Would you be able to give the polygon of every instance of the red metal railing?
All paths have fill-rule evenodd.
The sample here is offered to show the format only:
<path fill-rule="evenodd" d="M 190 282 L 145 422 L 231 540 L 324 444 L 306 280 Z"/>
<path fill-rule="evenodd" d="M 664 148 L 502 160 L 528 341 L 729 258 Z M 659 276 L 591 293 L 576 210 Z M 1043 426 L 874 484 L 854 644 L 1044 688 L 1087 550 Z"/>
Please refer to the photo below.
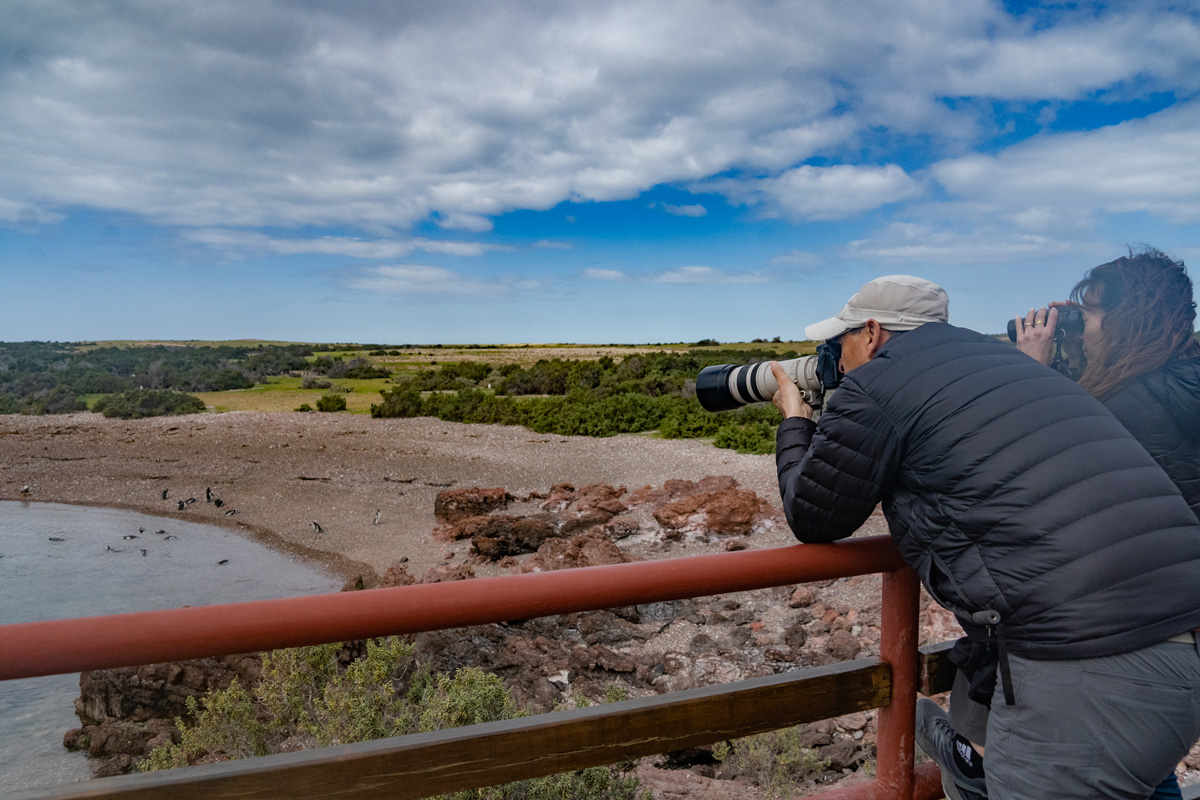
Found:
<path fill-rule="evenodd" d="M 883 576 L 880 658 L 892 668 L 891 704 L 880 709 L 875 781 L 825 793 L 826 798 L 939 798 L 937 768 L 913 769 L 913 722 L 917 685 L 918 583 L 913 572 L 907 568 L 887 536 L 879 536 L 825 545 L 804 545 L 607 566 L 295 598 L 0 626 L 0 680 L 136 665 L 460 627 L 710 595 L 880 572 Z"/>

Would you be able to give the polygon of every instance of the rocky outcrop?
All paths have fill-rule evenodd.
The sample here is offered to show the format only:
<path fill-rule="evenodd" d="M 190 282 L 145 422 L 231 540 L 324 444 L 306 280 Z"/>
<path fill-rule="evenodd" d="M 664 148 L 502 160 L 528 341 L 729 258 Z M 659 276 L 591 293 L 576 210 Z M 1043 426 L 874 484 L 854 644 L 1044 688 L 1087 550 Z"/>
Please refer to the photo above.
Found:
<path fill-rule="evenodd" d="M 84 750 L 92 759 L 93 774 L 98 777 L 128 772 L 135 760 L 171 738 L 175 730 L 174 717 L 187 715 L 187 698 L 200 698 L 210 691 L 228 688 L 235 677 L 247 686 L 258 680 L 262 660 L 256 655 L 237 655 L 180 662 L 84 672 L 80 677 L 80 697 L 75 700 L 75 709 L 82 727 L 69 731 L 64 738 L 64 746 L 72 750 Z"/>
<path fill-rule="evenodd" d="M 435 499 L 434 509 L 435 519 L 444 525 L 451 525 L 469 517 L 487 514 L 498 509 L 504 508 L 516 498 L 503 489 L 469 488 L 439 492 Z"/>
<path fill-rule="evenodd" d="M 471 515 L 438 513 L 445 522 L 434 533 L 442 541 L 470 540 L 470 556 L 485 561 L 498 561 L 537 552 L 551 539 L 565 539 L 592 531 L 610 541 L 619 542 L 636 537 L 667 541 L 700 541 L 727 540 L 727 549 L 743 549 L 749 546 L 745 538 L 774 526 L 781 519 L 772 506 L 753 492 L 739 488 L 734 478 L 710 477 L 699 481 L 669 480 L 661 488 L 645 487 L 629 495 L 624 487 L 593 484 L 577 489 L 569 484 L 557 484 L 546 494 L 516 498 L 501 488 L 445 492 L 438 496 L 492 497 L 491 509 L 506 513 L 479 513 Z M 462 510 L 483 508 L 489 504 L 458 499 L 445 501 L 444 506 Z M 515 504 L 525 504 L 524 514 L 511 508 Z"/>

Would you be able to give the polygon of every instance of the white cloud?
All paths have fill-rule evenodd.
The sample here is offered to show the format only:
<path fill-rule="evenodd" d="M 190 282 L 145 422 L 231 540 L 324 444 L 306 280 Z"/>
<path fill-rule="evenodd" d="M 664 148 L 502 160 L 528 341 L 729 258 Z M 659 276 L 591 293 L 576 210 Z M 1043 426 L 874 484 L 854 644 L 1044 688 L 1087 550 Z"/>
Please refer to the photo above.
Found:
<path fill-rule="evenodd" d="M 465 214 L 451 213 L 438 218 L 437 222 L 440 227 L 447 229 L 459 229 L 479 233 L 490 231 L 493 227 L 491 220 L 486 217 L 474 214 Z"/>
<path fill-rule="evenodd" d="M 707 284 L 711 285 L 730 284 L 754 284 L 767 282 L 768 278 L 759 274 L 726 272 L 707 266 L 686 266 L 676 269 L 663 271 L 653 275 L 652 280 L 657 283 L 678 284 Z"/>
<path fill-rule="evenodd" d="M 250 231 L 213 229 L 188 230 L 184 235 L 185 239 L 228 252 L 266 252 L 283 255 L 314 254 L 332 255 L 368 259 L 386 259 L 402 257 L 416 250 L 466 257 L 480 256 L 489 251 L 503 248 L 470 242 L 461 242 L 420 238 L 389 240 L 368 240 L 346 236 L 324 236 L 313 238 L 291 238 L 275 237 Z"/>
<path fill-rule="evenodd" d="M 807 267 L 816 266 L 819 262 L 818 258 L 815 254 L 797 249 L 774 256 L 770 260 L 771 265 L 793 265 Z"/>
<path fill-rule="evenodd" d="M 934 164 L 930 172 L 952 197 L 978 207 L 981 214 L 1002 215 L 1020 229 L 1045 231 L 1063 215 L 1085 220 L 1096 214 L 1148 213 L 1179 225 L 1200 222 L 1200 101 L 1192 101 L 1148 117 L 1092 131 L 1039 137 L 995 155 L 971 155 Z"/>
<path fill-rule="evenodd" d="M 702 205 L 696 204 L 679 206 L 663 203 L 661 208 L 669 214 L 677 216 L 692 217 L 696 218 L 705 216 L 707 212 L 706 208 Z"/>
<path fill-rule="evenodd" d="M 1200 87 L 1200 29 L 1193 15 L 1164 3 L 1098 11 L 1062 7 L 1044 28 L 1011 16 L 992 0 L 730 3 L 713 0 L 571 0 L 549 4 L 402 4 L 213 0 L 200 5 L 182 0 L 104 6 L 60 0 L 39 0 L 6 17 L 0 52 L 24 52 L 1 74 L 0 219 L 12 219 L 15 208 L 40 209 L 41 222 L 74 207 L 129 212 L 159 222 L 202 228 L 299 227 L 347 228 L 385 238 L 429 220 L 453 230 L 487 233 L 493 216 L 517 209 L 545 210 L 565 201 L 629 199 L 656 185 L 720 187 L 736 199 L 800 219 L 840 219 L 921 195 L 917 181 L 872 149 L 875 138 L 919 141 L 936 153 L 966 153 L 989 124 L 989 99 L 1086 99 L 1098 92 L 1192 91 Z M 813 158 L 850 161 L 842 167 L 795 167 Z M 942 101 L 964 95 L 980 102 L 955 110 Z M 699 213 L 699 206 L 680 204 L 668 213 Z M 428 242 L 421 249 L 467 247 Z"/>
<path fill-rule="evenodd" d="M 609 281 L 619 281 L 626 280 L 628 276 L 623 272 L 617 270 L 596 268 L 587 268 L 582 272 L 582 276 L 586 279 L 592 280 Z"/>
<path fill-rule="evenodd" d="M 345 280 L 345 285 L 351 288 L 380 293 L 413 296 L 443 295 L 449 298 L 469 296 L 484 296 L 504 291 L 507 287 L 497 283 L 491 283 L 464 276 L 441 267 L 422 265 L 407 264 L 372 267 L 361 269 Z"/>
<path fill-rule="evenodd" d="M 922 186 L 898 166 L 866 167 L 843 165 L 828 167 L 814 167 L 806 165 L 788 171 L 778 177 L 739 184 L 717 182 L 732 199 L 751 205 L 762 205 L 767 214 L 782 214 L 796 219 L 829 220 L 849 217 L 889 204 L 916 197 L 922 193 Z"/>
<path fill-rule="evenodd" d="M 851 258 L 916 265 L 1002 264 L 1056 257 L 1076 257 L 1084 254 L 1102 252 L 1096 242 L 1030 234 L 992 226 L 958 229 L 911 223 L 896 223 L 889 226 L 875 238 L 850 242 L 845 249 L 845 255 Z"/>

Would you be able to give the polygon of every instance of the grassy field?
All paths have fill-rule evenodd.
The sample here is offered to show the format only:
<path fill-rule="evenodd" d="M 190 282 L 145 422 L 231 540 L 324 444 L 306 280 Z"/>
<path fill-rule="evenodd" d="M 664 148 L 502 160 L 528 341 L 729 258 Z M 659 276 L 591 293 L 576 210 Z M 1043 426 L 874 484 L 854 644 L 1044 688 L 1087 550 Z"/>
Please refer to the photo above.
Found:
<path fill-rule="evenodd" d="M 331 389 L 302 389 L 300 377 L 270 377 L 267 384 L 260 384 L 251 389 L 220 392 L 195 393 L 207 406 L 218 412 L 233 411 L 294 411 L 304 403 L 315 409 L 317 401 L 322 395 L 330 393 L 341 394 L 346 400 L 348 413 L 369 413 L 371 403 L 381 402 L 380 391 L 392 386 L 387 379 L 354 380 L 346 379 L 332 381 L 333 386 L 351 390 L 347 392 L 335 392 Z"/>
<path fill-rule="evenodd" d="M 372 351 L 312 343 L 313 360 L 320 357 L 349 359 L 362 358 L 387 369 L 397 378 L 432 369 L 451 362 L 485 362 L 499 365 L 516 363 L 525 368 L 543 359 L 594 360 L 607 355 L 617 361 L 642 353 L 716 349 L 756 349 L 777 352 L 794 351 L 811 354 L 816 346 L 811 342 L 727 343 L 704 347 L 683 343 L 644 345 L 536 344 L 407 346 L 385 348 L 389 353 L 376 355 Z M 346 398 L 348 413 L 368 414 L 372 404 L 381 402 L 380 391 L 395 386 L 389 379 L 332 379 L 332 389 L 302 389 L 302 377 L 274 376 L 267 383 L 243 390 L 193 393 L 215 412 L 250 411 L 293 412 L 304 403 L 315 409 L 317 401 L 323 394 L 336 393 Z M 251 340 L 223 341 L 108 341 L 85 344 L 84 348 L 107 346 L 130 347 L 157 345 L 192 347 L 256 344 L 288 345 L 298 343 Z M 90 406 L 101 395 L 89 395 L 83 398 Z"/>

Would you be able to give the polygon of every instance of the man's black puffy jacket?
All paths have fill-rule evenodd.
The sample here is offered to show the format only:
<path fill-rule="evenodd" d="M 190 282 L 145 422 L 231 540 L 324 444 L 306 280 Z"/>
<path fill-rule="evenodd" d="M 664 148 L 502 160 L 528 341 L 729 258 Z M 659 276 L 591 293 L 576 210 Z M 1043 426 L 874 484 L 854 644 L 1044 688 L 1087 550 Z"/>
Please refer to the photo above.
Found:
<path fill-rule="evenodd" d="M 847 374 L 818 424 L 795 417 L 782 422 L 777 437 L 777 463 L 785 512 L 795 536 L 803 542 L 833 541 L 853 534 L 881 500 L 896 545 L 936 599 L 958 615 L 968 633 L 981 631 L 968 620 L 975 611 L 996 611 L 1010 650 L 1034 659 L 1087 658 L 1138 649 L 1200 626 L 1200 523 L 1165 472 L 1105 407 L 1080 387 L 1007 344 L 949 324 L 931 323 L 893 338 L 867 363 Z"/>
<path fill-rule="evenodd" d="M 1194 512 L 1200 517 L 1200 358 L 1188 358 L 1171 362 L 1159 369 L 1130 380 L 1104 400 L 1104 404 L 1131 433 L 1140 441 L 1175 483 Z"/>

